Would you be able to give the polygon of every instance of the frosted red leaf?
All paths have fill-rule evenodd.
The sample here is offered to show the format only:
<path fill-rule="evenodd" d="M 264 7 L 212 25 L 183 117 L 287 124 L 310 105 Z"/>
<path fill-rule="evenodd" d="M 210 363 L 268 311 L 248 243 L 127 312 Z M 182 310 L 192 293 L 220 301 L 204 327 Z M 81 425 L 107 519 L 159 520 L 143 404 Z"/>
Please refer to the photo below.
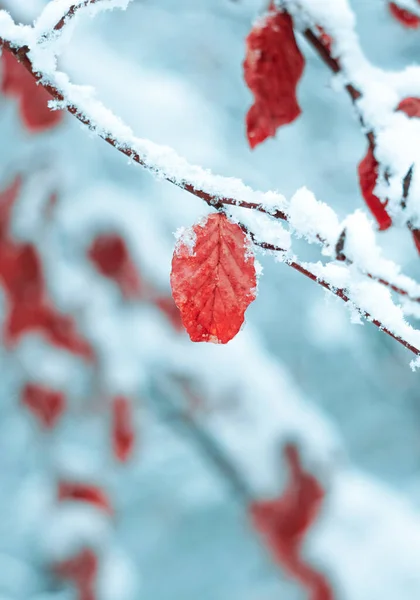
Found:
<path fill-rule="evenodd" d="M 244 63 L 244 77 L 247 85 L 254 95 L 255 100 L 246 117 L 247 133 L 249 143 L 252 149 L 269 137 L 273 137 L 279 127 L 291 123 L 300 115 L 301 111 L 296 98 L 296 89 L 303 72 L 305 61 L 298 47 L 295 39 L 291 17 L 287 14 L 270 7 L 268 14 L 257 22 L 247 37 L 246 55 Z"/>
<path fill-rule="evenodd" d="M 412 97 L 407 97 L 400 102 L 397 108 L 397 110 L 404 112 L 408 117 L 413 118 L 420 118 L 420 98 Z"/>
<path fill-rule="evenodd" d="M 403 8 L 399 6 L 393 2 L 389 2 L 389 9 L 393 17 L 403 25 L 408 28 L 417 29 L 420 25 L 420 17 Z"/>
<path fill-rule="evenodd" d="M 237 334 L 243 324 L 245 311 L 256 296 L 256 274 L 253 255 L 249 241 L 239 226 L 229 221 L 225 215 L 217 213 L 208 216 L 204 223 L 196 224 L 179 239 L 175 249 L 172 261 L 171 282 L 173 298 L 181 313 L 183 324 L 193 342 L 227 343 Z"/>
<path fill-rule="evenodd" d="M 387 211 L 386 210 L 386 202 L 382 203 L 381 201 L 374 193 L 378 176 L 378 163 L 375 158 L 373 149 L 369 146 L 366 156 L 360 163 L 358 167 L 359 181 L 363 197 L 366 203 L 378 224 L 379 230 L 387 230 L 392 224 L 392 220 Z"/>
<path fill-rule="evenodd" d="M 113 399 L 112 406 L 112 446 L 115 457 L 121 462 L 126 462 L 130 457 L 134 449 L 135 435 L 131 402 L 123 396 L 119 396 Z"/>
<path fill-rule="evenodd" d="M 94 485 L 88 483 L 82 482 L 63 480 L 58 483 L 57 497 L 59 501 L 69 501 L 84 502 L 92 505 L 104 511 L 110 515 L 114 512 L 109 499 L 102 489 Z"/>
<path fill-rule="evenodd" d="M 21 395 L 22 402 L 32 413 L 43 427 L 49 429 L 53 428 L 64 411 L 66 404 L 64 394 L 41 385 L 33 383 L 27 383 L 23 389 Z"/>
<path fill-rule="evenodd" d="M 118 234 L 103 234 L 96 237 L 88 251 L 89 257 L 97 269 L 102 275 L 115 281 L 122 293 L 127 298 L 134 298 L 139 297 L 141 290 L 141 284 L 139 275 L 124 240 Z"/>
<path fill-rule="evenodd" d="M 324 575 L 308 564 L 301 554 L 305 535 L 318 517 L 324 498 L 324 491 L 314 476 L 304 470 L 296 446 L 290 444 L 285 447 L 285 457 L 289 473 L 289 478 L 285 489 L 280 497 L 272 500 L 256 501 L 250 505 L 249 511 L 253 525 L 262 536 L 276 561 L 309 592 L 310 600 L 333 600 L 334 594 L 331 586 Z"/>
<path fill-rule="evenodd" d="M 48 106 L 48 101 L 51 100 L 51 96 L 42 86 L 38 85 L 30 73 L 18 61 L 9 50 L 4 49 L 1 57 L 2 71 L 2 77 L 1 90 L 4 95 L 15 98 L 18 102 L 19 106 L 20 115 L 24 124 L 29 131 L 34 132 L 40 132 L 53 127 L 59 124 L 63 117 L 63 111 L 52 111 Z"/>

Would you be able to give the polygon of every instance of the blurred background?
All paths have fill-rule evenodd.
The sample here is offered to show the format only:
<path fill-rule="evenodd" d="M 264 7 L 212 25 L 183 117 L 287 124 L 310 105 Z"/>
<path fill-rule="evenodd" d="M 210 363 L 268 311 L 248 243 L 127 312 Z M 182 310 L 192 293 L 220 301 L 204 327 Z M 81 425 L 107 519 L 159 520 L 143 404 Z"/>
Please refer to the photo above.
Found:
<path fill-rule="evenodd" d="M 0 408 L 0 600 L 229 600 L 418 600 L 420 587 L 420 422 L 418 373 L 411 373 L 407 351 L 371 325 L 354 325 L 344 304 L 270 256 L 257 255 L 263 267 L 257 301 L 248 309 L 245 329 L 227 347 L 190 343 L 169 294 L 169 274 L 175 231 L 205 215 L 208 207 L 173 186 L 156 180 L 66 115 L 53 122 L 38 109 L 25 108 L 24 93 L 34 108 L 37 89 L 22 81 L 20 98 L 10 83 L 15 67 L 3 57 L 1 78 L 0 317 L 2 326 Z M 357 179 L 357 165 L 365 153 L 365 140 L 347 96 L 335 89 L 330 73 L 301 38 L 297 39 L 306 58 L 306 70 L 298 91 L 303 116 L 252 152 L 246 143 L 244 117 L 253 100 L 241 77 L 246 35 L 263 6 L 260 0 L 133 0 L 127 10 L 79 18 L 74 36 L 58 63 L 74 82 L 95 87 L 98 97 L 141 136 L 172 147 L 190 161 L 227 176 L 239 177 L 258 190 L 276 189 L 288 197 L 305 185 L 343 216 L 363 206 Z M 371 61 L 386 69 L 399 70 L 419 59 L 419 32 L 404 29 L 391 17 L 384 0 L 352 0 L 362 46 Z M 385 254 L 399 262 L 405 272 L 420 278 L 420 262 L 408 232 L 394 229 L 381 235 Z M 30 23 L 40 13 L 44 0 L 2 0 L 17 22 Z M 306 247 L 297 245 L 303 256 L 312 256 Z"/>

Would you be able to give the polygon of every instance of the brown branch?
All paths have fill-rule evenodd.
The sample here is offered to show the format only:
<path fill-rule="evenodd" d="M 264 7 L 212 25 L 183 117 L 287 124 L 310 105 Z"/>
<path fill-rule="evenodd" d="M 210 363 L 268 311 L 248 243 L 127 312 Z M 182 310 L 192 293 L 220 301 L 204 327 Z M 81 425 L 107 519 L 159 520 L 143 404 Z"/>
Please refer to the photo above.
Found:
<path fill-rule="evenodd" d="M 287 264 L 313 281 L 314 281 L 341 299 L 345 302 L 352 302 L 344 289 L 335 288 L 329 283 L 324 280 L 319 278 L 313 273 L 294 261 L 288 261 Z M 402 338 L 394 334 L 388 329 L 378 320 L 373 318 L 368 312 L 358 309 L 359 314 L 371 322 L 377 327 L 416 355 L 420 356 L 420 349 L 419 349 Z"/>
<path fill-rule="evenodd" d="M 62 94 L 53 84 L 41 82 L 42 75 L 33 71 L 31 62 L 28 57 L 29 48 L 25 46 L 18 48 L 14 47 L 6 40 L 0 39 L 0 45 L 10 51 L 18 60 L 49 93 L 57 102 L 64 102 L 69 113 L 73 115 L 91 130 L 95 131 L 97 135 L 120 152 L 150 171 L 155 172 L 156 168 L 144 160 L 135 149 L 125 145 L 121 145 L 117 139 L 110 134 L 96 130 L 93 124 L 76 106 L 67 104 Z M 236 200 L 232 198 L 222 198 L 216 197 L 202 190 L 196 188 L 188 182 L 181 182 L 166 175 L 166 180 L 197 197 L 198 197 L 217 210 L 224 210 L 223 205 L 227 204 L 260 211 L 277 218 L 287 221 L 287 216 L 279 209 L 272 214 L 261 206 Z M 350 301 L 344 290 L 337 289 L 297 263 L 292 261 L 285 261 L 288 265 L 303 274 L 346 302 Z M 375 325 L 415 354 L 420 356 L 420 350 L 394 334 L 366 312 L 360 311 L 360 314 L 364 316 Z M 255 243 L 266 250 L 277 251 L 285 251 L 275 245 L 257 240 L 255 234 L 242 224 L 242 229 L 249 234 Z M 400 288 L 395 287 L 395 292 Z M 391 284 L 387 285 L 393 289 Z M 382 280 L 383 284 L 388 283 Z M 380 279 L 370 276 L 374 279 Z"/>
<path fill-rule="evenodd" d="M 96 3 L 102 0 L 82 0 L 82 1 L 71 6 L 68 11 L 57 23 L 54 27 L 52 31 L 61 31 L 66 24 L 76 15 L 79 10 L 88 6 Z"/>
<path fill-rule="evenodd" d="M 342 69 L 338 60 L 332 56 L 330 50 L 314 32 L 310 29 L 306 29 L 301 33 L 307 41 L 318 54 L 323 61 L 334 74 L 342 73 Z M 369 144 L 370 148 L 374 149 L 375 143 L 375 136 L 374 131 L 370 130 L 367 123 L 365 123 L 362 113 L 357 109 L 357 100 L 363 95 L 361 91 L 356 88 L 353 84 L 350 83 L 345 85 L 345 89 L 350 97 L 352 102 L 356 109 L 359 120 L 362 127 L 369 130 L 365 134 Z M 404 177 L 402 183 L 402 194 L 401 207 L 405 209 L 413 174 L 414 165 L 412 165 Z M 408 221 L 407 226 L 410 231 L 416 231 Z M 419 297 L 413 300 L 419 302 Z"/>
<path fill-rule="evenodd" d="M 256 210 L 274 218 L 289 222 L 288 215 L 279 209 L 275 209 L 271 211 L 259 204 L 242 201 L 229 198 L 214 199 L 208 194 L 202 193 L 201 198 L 206 201 L 208 205 L 218 210 L 222 210 L 223 205 L 231 205 L 247 209 Z M 364 275 L 412 301 L 420 304 L 420 297 L 414 297 L 410 295 L 408 291 L 379 276 L 366 271 L 362 271 Z M 354 264 L 352 260 L 347 257 L 344 252 L 344 245 L 345 239 L 344 230 L 340 236 L 335 249 L 336 255 L 336 260 L 343 261 L 349 266 Z M 251 236 L 254 243 L 267 250 L 280 251 L 286 250 L 270 244 L 259 242 L 251 232 L 241 224 L 242 229 Z M 318 240 L 326 249 L 330 245 L 320 235 L 316 235 Z M 410 169 L 409 174 L 411 180 L 412 171 Z M 198 195 L 192 189 L 191 193 Z"/>
<path fill-rule="evenodd" d="M 332 56 L 330 51 L 326 45 L 316 36 L 312 30 L 307 29 L 302 32 L 302 34 L 308 42 L 315 50 L 323 61 L 335 75 L 342 72 L 342 70 L 339 61 Z M 359 110 L 357 110 L 356 103 L 358 99 L 363 95 L 353 84 L 350 83 L 345 85 L 346 90 L 351 99 L 353 104 L 356 108 L 359 120 L 363 128 L 366 127 L 363 117 Z M 374 144 L 374 136 L 373 132 L 369 131 L 365 134 L 369 144 L 372 148 Z"/>

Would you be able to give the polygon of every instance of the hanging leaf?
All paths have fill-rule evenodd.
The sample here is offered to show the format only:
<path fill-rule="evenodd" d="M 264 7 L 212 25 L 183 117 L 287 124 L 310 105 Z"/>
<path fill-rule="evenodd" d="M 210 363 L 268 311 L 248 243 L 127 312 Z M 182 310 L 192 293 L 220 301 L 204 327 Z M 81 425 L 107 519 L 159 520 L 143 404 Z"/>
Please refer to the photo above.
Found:
<path fill-rule="evenodd" d="M 397 108 L 397 110 L 404 112 L 408 117 L 413 118 L 420 118 L 420 98 L 412 97 L 407 97 L 400 102 Z"/>
<path fill-rule="evenodd" d="M 249 511 L 253 525 L 265 541 L 274 558 L 285 570 L 308 590 L 311 600 L 333 600 L 335 596 L 331 586 L 325 576 L 308 563 L 302 555 L 302 548 L 306 534 L 318 517 L 325 495 L 322 488 L 314 476 L 303 469 L 297 447 L 290 444 L 285 447 L 284 454 L 289 473 L 289 477 L 286 488 L 280 497 L 272 500 L 255 501 L 249 506 Z"/>
<path fill-rule="evenodd" d="M 239 225 L 230 222 L 224 214 L 217 213 L 209 216 L 204 223 L 197 224 L 185 232 L 176 245 L 172 261 L 171 283 L 173 298 L 181 313 L 182 321 L 192 341 L 200 342 L 227 343 L 237 334 L 244 320 L 244 312 L 256 296 L 256 274 L 253 255 L 248 240 Z"/>
<path fill-rule="evenodd" d="M 247 85 L 254 95 L 255 100 L 246 117 L 247 133 L 249 143 L 252 149 L 269 137 L 274 137 L 277 129 L 282 126 L 292 122 L 300 115 L 301 111 L 296 98 L 296 89 L 303 72 L 305 62 L 296 42 L 291 18 L 288 14 L 271 7 L 267 15 L 257 22 L 247 37 L 246 57 L 244 63 L 244 77 Z"/>
<path fill-rule="evenodd" d="M 417 29 L 420 25 L 420 17 L 403 8 L 402 8 L 395 3 L 391 1 L 388 6 L 391 14 L 396 20 L 404 26 L 408 28 Z"/>
<path fill-rule="evenodd" d="M 95 585 L 98 573 L 99 564 L 98 557 L 92 549 L 88 548 L 84 548 L 70 558 L 54 564 L 52 568 L 55 574 L 62 579 L 70 581 L 76 589 L 78 593 L 77 600 L 96 600 L 97 596 L 95 590 Z"/>
<path fill-rule="evenodd" d="M 387 202 L 383 203 L 374 193 L 378 176 L 378 163 L 375 158 L 373 149 L 369 146 L 366 156 L 360 163 L 358 169 L 359 181 L 363 197 L 370 210 L 377 221 L 380 230 L 387 230 L 392 224 L 392 220 L 386 209 Z"/>

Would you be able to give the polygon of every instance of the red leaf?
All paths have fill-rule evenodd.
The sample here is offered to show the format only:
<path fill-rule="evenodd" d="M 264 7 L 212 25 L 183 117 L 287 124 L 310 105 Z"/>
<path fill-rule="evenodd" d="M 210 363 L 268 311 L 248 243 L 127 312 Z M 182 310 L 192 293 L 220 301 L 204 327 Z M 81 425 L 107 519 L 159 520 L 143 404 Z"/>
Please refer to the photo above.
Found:
<path fill-rule="evenodd" d="M 20 176 L 16 176 L 12 183 L 4 190 L 0 191 L 0 244 L 6 236 L 7 236 L 10 224 L 11 214 L 12 208 L 18 197 L 22 186 L 22 180 Z"/>
<path fill-rule="evenodd" d="M 244 313 L 248 306 L 256 298 L 256 273 L 250 245 L 245 235 L 239 226 L 231 222 L 223 214 L 217 213 L 209 216 L 203 224 L 196 224 L 180 239 L 175 249 L 172 261 L 171 284 L 174 300 L 181 313 L 183 323 L 192 341 L 227 343 L 237 334 L 244 321 Z M 194 249 L 189 242 L 190 238 L 195 238 Z"/>
<path fill-rule="evenodd" d="M 115 398 L 112 403 L 112 445 L 114 454 L 117 459 L 122 462 L 126 462 L 131 455 L 134 448 L 135 438 L 135 432 L 133 426 L 133 417 L 131 404 L 127 398 L 120 396 Z"/>
<path fill-rule="evenodd" d="M 9 247 L 8 257 L 9 255 L 8 268 L 2 272 L 2 276 L 5 287 L 14 302 L 19 303 L 20 301 L 31 304 L 32 306 L 41 304 L 45 296 L 44 283 L 41 263 L 38 255 L 34 247 L 30 244 L 14 245 L 11 243 Z"/>
<path fill-rule="evenodd" d="M 413 229 L 412 232 L 414 242 L 417 250 L 420 255 L 420 230 L 418 229 Z"/>
<path fill-rule="evenodd" d="M 38 304 L 32 304 L 24 300 L 20 301 L 16 300 L 11 306 L 6 318 L 4 326 L 4 338 L 6 345 L 13 346 L 19 339 L 23 335 L 32 331 L 41 333 L 54 345 L 59 348 L 66 350 L 90 362 L 94 360 L 95 356 L 93 348 L 85 338 L 81 336 L 77 329 L 75 321 L 69 316 L 60 314 L 52 307 L 48 305 Z"/>
<path fill-rule="evenodd" d="M 10 51 L 4 49 L 2 55 L 2 79 L 1 90 L 5 96 L 13 97 L 19 102 L 20 115 L 24 124 L 28 130 L 35 133 L 54 127 L 63 119 L 63 112 L 51 110 L 48 106 L 48 101 L 51 100 L 51 96 L 42 86 L 38 85 L 32 75 L 17 60 Z"/>
<path fill-rule="evenodd" d="M 17 60 L 9 50 L 3 49 L 1 58 L 2 70 L 1 90 L 4 95 L 12 97 L 21 95 L 20 94 L 22 86 L 22 81 L 25 77 L 24 68 Z"/>
<path fill-rule="evenodd" d="M 32 88 L 33 81 L 31 81 L 31 86 L 25 89 L 24 93 L 21 94 L 19 106 L 20 108 L 20 115 L 24 124 L 28 130 L 33 133 L 41 132 L 55 127 L 62 121 L 64 112 L 50 109 L 47 102 L 52 99 L 50 94 L 46 90 L 40 86 L 35 84 L 35 88 Z"/>
<path fill-rule="evenodd" d="M 254 95 L 255 101 L 246 117 L 248 141 L 252 149 L 268 137 L 273 137 L 280 126 L 291 123 L 300 115 L 301 111 L 296 98 L 296 89 L 303 72 L 305 61 L 298 47 L 295 39 L 291 17 L 286 13 L 271 9 L 265 17 L 257 22 L 247 37 L 247 44 L 246 57 L 244 63 L 244 75 L 246 83 Z"/>
<path fill-rule="evenodd" d="M 403 25 L 408 28 L 417 29 L 420 25 L 420 17 L 412 13 L 405 9 L 400 7 L 393 2 L 389 2 L 389 9 L 393 17 Z"/>
<path fill-rule="evenodd" d="M 318 572 L 302 558 L 301 551 L 305 535 L 318 516 L 324 497 L 324 492 L 317 480 L 303 469 L 297 449 L 294 445 L 289 445 L 284 448 L 289 471 L 289 481 L 282 495 L 274 500 L 253 502 L 249 508 L 251 518 L 255 527 L 265 540 L 275 559 L 288 573 L 302 584 L 310 593 L 311 600 L 333 600 L 334 594 L 325 576 Z"/>
<path fill-rule="evenodd" d="M 400 102 L 396 110 L 403 111 L 409 118 L 420 118 L 420 98 L 412 97 L 407 97 Z"/>
<path fill-rule="evenodd" d="M 78 591 L 78 600 L 95 600 L 96 594 L 94 593 L 95 581 L 98 571 L 98 560 L 96 555 L 91 549 L 85 548 L 73 557 L 53 565 L 53 569 L 57 576 L 67 580 L 71 581 Z"/>
<path fill-rule="evenodd" d="M 64 501 L 69 500 L 83 502 L 93 505 L 111 515 L 113 514 L 113 509 L 107 496 L 103 490 L 96 486 L 87 483 L 72 481 L 60 481 L 58 485 L 58 501 Z"/>
<path fill-rule="evenodd" d="M 55 391 L 41 385 L 32 383 L 27 383 L 23 389 L 21 397 L 22 402 L 33 414 L 44 428 L 50 429 L 54 427 L 65 409 L 65 398 L 62 392 Z"/>
<path fill-rule="evenodd" d="M 95 239 L 88 252 L 89 257 L 99 272 L 106 277 L 114 280 L 120 288 L 123 295 L 127 298 L 134 298 L 139 296 L 141 291 L 141 285 L 139 276 L 136 267 L 131 258 L 124 240 L 120 236 L 113 234 L 104 234 L 99 236 Z"/>
<path fill-rule="evenodd" d="M 386 202 L 383 204 L 379 198 L 374 193 L 375 188 L 378 176 L 378 163 L 374 156 L 373 149 L 369 146 L 366 156 L 360 163 L 358 168 L 359 180 L 363 198 L 377 221 L 380 230 L 387 230 L 392 224 L 392 220 L 386 210 Z"/>
<path fill-rule="evenodd" d="M 76 321 L 70 316 L 59 313 L 56 309 L 48 305 L 46 305 L 40 308 L 40 320 L 38 324 L 41 331 L 53 345 L 66 350 L 85 359 L 89 362 L 93 362 L 95 358 L 94 350 L 90 344 L 79 332 Z"/>
<path fill-rule="evenodd" d="M 76 322 L 69 316 L 60 314 L 53 306 L 47 291 L 41 261 L 35 246 L 28 243 L 19 243 L 10 237 L 10 222 L 13 205 L 17 198 L 21 187 L 21 178 L 17 176 L 13 183 L 4 191 L 0 193 L 0 279 L 7 293 L 8 311 L 4 325 L 4 338 L 6 345 L 14 344 L 20 336 L 27 332 L 36 330 L 42 333 L 56 346 L 65 349 L 90 361 L 94 360 L 94 352 L 90 344 L 81 335 L 77 329 Z"/>

